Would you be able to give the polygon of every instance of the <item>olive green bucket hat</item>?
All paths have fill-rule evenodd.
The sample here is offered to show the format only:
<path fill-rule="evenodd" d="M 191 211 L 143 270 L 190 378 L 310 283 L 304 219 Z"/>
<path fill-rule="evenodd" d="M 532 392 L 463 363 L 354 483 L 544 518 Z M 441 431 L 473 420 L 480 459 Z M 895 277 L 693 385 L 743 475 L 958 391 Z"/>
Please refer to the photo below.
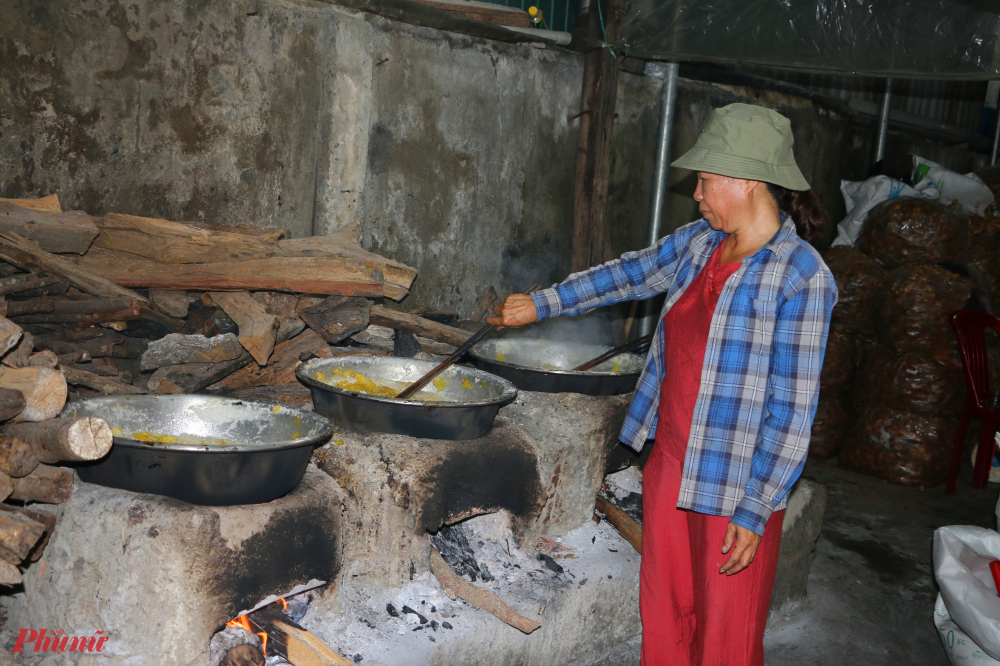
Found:
<path fill-rule="evenodd" d="M 792 190 L 809 190 L 810 186 L 797 166 L 793 154 L 793 138 L 789 119 L 768 108 L 739 103 L 735 103 L 715 110 L 692 149 L 673 162 L 672 166 L 737 178 L 767 182 Z"/>

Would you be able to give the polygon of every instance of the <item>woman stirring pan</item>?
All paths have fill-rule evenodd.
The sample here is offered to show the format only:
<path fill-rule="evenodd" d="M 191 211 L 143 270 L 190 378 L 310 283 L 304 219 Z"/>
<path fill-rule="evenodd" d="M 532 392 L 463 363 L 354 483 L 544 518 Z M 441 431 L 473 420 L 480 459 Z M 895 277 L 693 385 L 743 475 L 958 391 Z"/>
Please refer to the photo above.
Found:
<path fill-rule="evenodd" d="M 806 457 L 836 287 L 830 271 L 809 243 L 821 238 L 826 215 L 794 161 L 790 120 L 771 110 L 741 103 L 717 109 L 693 148 L 672 165 L 697 171 L 695 197 L 702 217 L 647 248 L 570 277 L 549 290 L 509 296 L 488 322 L 507 327 L 522 326 L 546 317 L 577 315 L 599 306 L 667 294 L 661 319 L 621 433 L 620 439 L 638 452 L 649 438 L 656 441 L 643 475 L 643 551 L 640 578 L 643 666 L 731 666 L 763 664 L 763 638 L 779 551 L 783 515 L 791 488 L 800 475 Z"/>

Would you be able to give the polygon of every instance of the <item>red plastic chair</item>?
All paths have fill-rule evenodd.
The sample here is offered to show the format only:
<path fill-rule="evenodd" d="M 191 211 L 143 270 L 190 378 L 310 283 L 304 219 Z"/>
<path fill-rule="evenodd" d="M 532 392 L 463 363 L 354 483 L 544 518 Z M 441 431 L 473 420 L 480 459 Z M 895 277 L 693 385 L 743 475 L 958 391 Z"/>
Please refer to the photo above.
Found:
<path fill-rule="evenodd" d="M 1000 335 L 1000 319 L 979 311 L 960 310 L 950 315 L 950 323 L 955 332 L 961 353 L 967 390 L 967 396 L 961 419 L 955 444 L 946 489 L 946 495 L 954 492 L 970 417 L 983 420 L 974 470 L 972 487 L 976 489 L 985 487 L 992 464 L 995 445 L 995 437 L 1000 421 L 1000 412 L 990 409 L 992 400 L 989 384 L 989 361 L 986 347 L 985 330 L 990 327 Z"/>

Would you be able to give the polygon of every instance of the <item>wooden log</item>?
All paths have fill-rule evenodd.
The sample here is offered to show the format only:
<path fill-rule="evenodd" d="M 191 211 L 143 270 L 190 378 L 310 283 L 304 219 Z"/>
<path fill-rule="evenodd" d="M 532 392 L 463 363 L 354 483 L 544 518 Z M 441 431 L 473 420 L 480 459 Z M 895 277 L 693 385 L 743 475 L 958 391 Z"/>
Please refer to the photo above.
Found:
<path fill-rule="evenodd" d="M 64 468 L 45 465 L 39 465 L 33 472 L 24 477 L 12 479 L 13 491 L 9 498 L 22 501 L 32 501 L 53 504 L 59 504 L 66 501 L 72 493 L 74 484 L 72 472 Z"/>
<path fill-rule="evenodd" d="M 2 363 L 9 367 L 22 367 L 28 364 L 28 361 L 34 350 L 34 338 L 33 334 L 26 332 L 22 332 L 21 339 L 7 353 L 3 358 Z"/>
<path fill-rule="evenodd" d="M 236 335 L 231 333 L 210 338 L 200 335 L 170 334 L 158 340 L 151 342 L 142 356 L 140 366 L 141 371 L 147 371 L 170 365 L 178 365 L 184 363 L 214 363 L 232 360 L 239 357 L 244 350 Z"/>
<path fill-rule="evenodd" d="M 40 273 L 27 273 L 0 280 L 0 295 L 6 295 L 46 288 L 53 285 L 63 284 L 59 278 L 53 277 L 45 276 Z"/>
<path fill-rule="evenodd" d="M 164 313 L 172 317 L 181 318 L 185 318 L 188 313 L 190 304 L 187 292 L 159 289 L 150 289 L 150 297 L 154 304 Z"/>
<path fill-rule="evenodd" d="M 377 269 L 384 275 L 384 296 L 398 301 L 407 295 L 410 287 L 417 274 L 416 270 L 402 263 L 381 256 L 363 249 L 358 242 L 361 234 L 360 223 L 355 222 L 329 235 L 283 240 L 278 243 L 284 257 L 321 257 L 325 256 L 351 258 L 362 260 L 369 271 Z M 330 293 L 328 292 L 310 292 L 305 290 L 301 293 Z M 355 294 L 363 297 L 367 294 Z"/>
<path fill-rule="evenodd" d="M 316 357 L 323 358 L 332 356 L 331 348 L 314 330 L 306 330 L 297 336 L 276 346 L 268 365 L 262 368 L 257 363 L 252 363 L 211 386 L 211 390 L 232 389 L 260 386 L 282 386 L 296 381 L 295 370 L 302 363 L 301 358 L 310 354 Z"/>
<path fill-rule="evenodd" d="M 50 350 L 44 350 L 33 353 L 29 358 L 26 367 L 37 367 L 56 368 L 59 364 L 59 356 Z M 78 351 L 73 353 L 62 355 L 75 357 L 82 356 L 87 353 Z"/>
<path fill-rule="evenodd" d="M 250 354 L 244 351 L 237 359 L 220 363 L 189 363 L 162 367 L 155 371 L 150 377 L 147 383 L 147 389 L 158 394 L 170 394 L 193 393 L 216 383 L 252 362 L 252 358 Z"/>
<path fill-rule="evenodd" d="M 5 354 L 15 347 L 22 337 L 23 332 L 20 326 L 9 320 L 0 316 L 0 355 Z"/>
<path fill-rule="evenodd" d="M 493 286 L 490 286 L 479 298 L 472 308 L 469 313 L 468 320 L 475 322 L 479 322 L 488 311 L 493 304 L 497 301 L 499 297 Z"/>
<path fill-rule="evenodd" d="M 476 20 L 495 24 L 528 28 L 533 27 L 531 18 L 528 12 L 518 8 L 492 4 L 473 0 L 413 0 L 416 2 L 443 10 L 457 15 Z"/>
<path fill-rule="evenodd" d="M 305 323 L 301 318 L 296 315 L 291 315 L 287 316 L 278 316 L 278 326 L 276 339 L 289 339 L 301 333 L 306 327 Z"/>
<path fill-rule="evenodd" d="M 355 666 L 353 663 L 336 652 L 315 635 L 302 628 L 280 620 L 272 620 L 271 625 L 285 634 L 286 638 L 286 647 L 289 663 L 293 666 Z"/>
<path fill-rule="evenodd" d="M 165 263 L 191 264 L 196 263 L 216 263 L 222 261 L 239 261 L 272 257 L 280 253 L 277 242 L 268 238 L 191 225 L 186 223 L 119 214 L 109 214 L 95 221 L 101 232 L 94 243 L 101 248 L 126 252 Z"/>
<path fill-rule="evenodd" d="M 253 294 L 252 297 L 265 308 L 268 313 L 281 317 L 294 315 L 298 309 L 298 305 L 300 298 L 297 294 L 293 294 L 278 292 L 261 291 Z"/>
<path fill-rule="evenodd" d="M 23 561 L 30 553 L 45 532 L 45 525 L 31 518 L 21 510 L 6 504 L 0 504 L 0 546 L 13 553 Z"/>
<path fill-rule="evenodd" d="M 278 329 L 278 320 L 276 316 L 267 313 L 265 309 L 246 292 L 210 292 L 210 298 L 236 322 L 239 328 L 238 340 L 260 366 L 266 365 L 275 345 Z"/>
<path fill-rule="evenodd" d="M 458 347 L 468 339 L 473 334 L 465 330 L 437 323 L 413 314 L 400 312 L 377 306 L 373 306 L 370 312 L 370 323 L 391 328 L 406 330 L 418 335 Z"/>
<path fill-rule="evenodd" d="M 43 525 L 45 529 L 45 533 L 31 551 L 27 559 L 29 562 L 37 562 L 43 554 L 44 550 L 54 531 L 58 521 L 58 517 L 51 512 L 35 509 L 20 508 L 21 513 Z"/>
<path fill-rule="evenodd" d="M 243 644 L 230 648 L 219 664 L 219 666 L 264 666 L 266 662 L 262 652 L 257 647 L 247 644 Z"/>
<path fill-rule="evenodd" d="M 8 388 L 0 388 L 0 421 L 5 421 L 13 418 L 22 412 L 26 405 L 25 399 L 23 395 L 19 390 Z"/>
<path fill-rule="evenodd" d="M 0 435 L 0 471 L 9 477 L 16 478 L 24 477 L 35 469 L 40 462 L 30 444 L 16 437 L 4 435 Z"/>
<path fill-rule="evenodd" d="M 34 241 L 44 250 L 50 252 L 83 254 L 89 249 L 98 232 L 93 218 L 82 211 L 54 212 L 34 210 L 7 202 L 0 201 L 0 232 L 14 233 Z"/>
<path fill-rule="evenodd" d="M 13 233 L 0 233 L 0 258 L 16 265 L 25 270 L 42 271 L 59 278 L 84 292 L 103 298 L 122 299 L 129 302 L 138 300 L 142 304 L 151 305 L 150 301 L 74 263 L 43 250 L 37 243 Z"/>
<path fill-rule="evenodd" d="M 13 493 L 13 483 L 10 477 L 0 472 L 0 498 L 6 499 Z"/>
<path fill-rule="evenodd" d="M 350 336 L 365 329 L 369 324 L 369 319 L 372 303 L 368 299 L 337 296 L 331 296 L 320 303 L 298 311 L 299 315 L 311 329 L 318 333 L 327 343 L 334 344 L 338 343 Z"/>
<path fill-rule="evenodd" d="M 83 386 L 94 390 L 106 395 L 122 395 L 145 394 L 149 392 L 145 389 L 121 381 L 122 375 L 126 374 L 131 379 L 131 374 L 126 373 L 116 374 L 118 381 L 94 373 L 60 365 L 59 369 L 65 377 L 67 382 L 75 386 Z"/>
<path fill-rule="evenodd" d="M 641 525 L 612 503 L 599 495 L 596 500 L 596 509 L 619 533 L 625 539 L 631 544 L 638 554 L 642 554 L 642 529 Z"/>
<path fill-rule="evenodd" d="M 6 317 L 13 317 L 43 313 L 49 313 L 54 312 L 55 308 L 53 301 L 46 297 L 35 299 L 29 299 L 7 302 L 6 305 Z"/>
<path fill-rule="evenodd" d="M 70 342 L 45 335 L 40 335 L 35 338 L 35 343 L 38 348 L 51 351 L 57 354 L 72 354 L 78 352 L 85 352 L 91 358 L 105 358 L 114 356 L 116 345 L 124 344 L 121 337 L 103 336 L 77 342 Z"/>
<path fill-rule="evenodd" d="M 518 629 L 528 635 L 542 626 L 539 622 L 527 619 L 516 612 L 491 592 L 462 579 L 455 573 L 439 553 L 436 548 L 432 547 L 430 557 L 430 568 L 449 598 L 453 600 L 458 597 L 473 605 L 494 615 L 507 624 Z"/>
<path fill-rule="evenodd" d="M 183 264 L 165 264 L 127 253 L 95 248 L 78 259 L 79 266 L 119 285 L 179 290 L 245 290 L 378 297 L 383 295 L 383 280 L 380 274 L 367 268 L 363 260 L 343 257 L 296 258 L 276 257 L 227 263 Z"/>
<path fill-rule="evenodd" d="M 0 366 L 0 387 L 18 390 L 24 395 L 26 406 L 14 420 L 18 422 L 38 422 L 56 417 L 64 406 L 67 395 L 67 385 L 64 376 L 59 372 L 50 368 L 38 367 L 8 368 Z"/>
<path fill-rule="evenodd" d="M 8 304 L 9 315 L 15 322 L 36 324 L 59 323 L 70 323 L 85 326 L 107 322 L 132 321 L 140 319 L 142 307 L 138 301 L 129 301 L 122 299 L 109 299 L 95 298 L 86 294 L 68 294 L 68 295 L 13 301 Z"/>
<path fill-rule="evenodd" d="M 78 418 L 57 418 L 38 423 L 16 423 L 3 426 L 1 431 L 5 437 L 15 437 L 29 444 L 40 462 L 46 463 L 90 461 L 99 459 L 108 453 L 112 444 L 112 432 L 106 421 L 96 417 L 82 417 Z"/>
<path fill-rule="evenodd" d="M 13 204 L 36 211 L 53 212 L 63 212 L 57 192 L 47 196 L 35 199 L 16 199 L 10 198 L 0 199 L 1 201 Z"/>
<path fill-rule="evenodd" d="M 116 367 L 109 365 L 98 364 L 93 362 L 89 363 L 81 364 L 74 364 L 65 366 L 77 371 L 87 372 L 104 377 L 117 377 L 120 373 Z"/>

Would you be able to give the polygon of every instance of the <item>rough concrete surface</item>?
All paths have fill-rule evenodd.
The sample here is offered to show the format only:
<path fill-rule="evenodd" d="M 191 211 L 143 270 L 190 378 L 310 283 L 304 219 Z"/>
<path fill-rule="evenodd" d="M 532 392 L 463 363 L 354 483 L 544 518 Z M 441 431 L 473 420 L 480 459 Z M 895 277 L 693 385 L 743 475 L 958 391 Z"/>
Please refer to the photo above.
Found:
<path fill-rule="evenodd" d="M 340 567 L 339 531 L 341 491 L 329 476 L 310 466 L 302 482 L 291 494 L 267 504 L 232 507 L 201 507 L 158 496 L 132 493 L 77 481 L 73 496 L 60 507 L 60 520 L 41 560 L 24 575 L 24 592 L 4 599 L 8 611 L 3 644 L 9 651 L 19 628 L 59 628 L 74 636 L 105 630 L 111 637 L 103 653 L 55 655 L 23 655 L 24 663 L 78 663 L 195 666 L 207 665 L 210 636 L 228 620 L 270 594 L 283 593 L 314 578 L 334 583 Z"/>
<path fill-rule="evenodd" d="M 782 537 L 774 588 L 772 593 L 771 610 L 778 613 L 787 604 L 799 601 L 807 596 L 807 584 L 823 522 L 826 505 L 827 491 L 822 485 L 801 477 L 792 491 L 782 524 Z"/>

